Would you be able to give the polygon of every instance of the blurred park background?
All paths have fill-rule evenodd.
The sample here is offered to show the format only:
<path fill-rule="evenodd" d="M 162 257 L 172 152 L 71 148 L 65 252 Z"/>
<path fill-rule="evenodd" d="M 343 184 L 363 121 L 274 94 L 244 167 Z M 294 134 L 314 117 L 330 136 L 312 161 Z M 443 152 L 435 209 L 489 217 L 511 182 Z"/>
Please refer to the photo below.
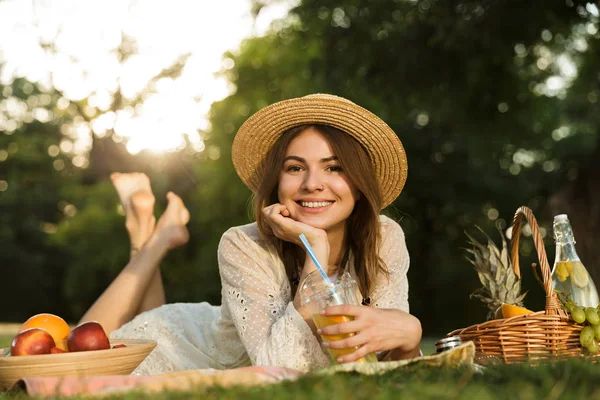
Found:
<path fill-rule="evenodd" d="M 407 148 L 409 176 L 403 193 L 385 213 L 398 220 L 405 231 L 412 264 L 409 272 L 411 312 L 422 320 L 425 336 L 437 336 L 484 320 L 488 309 L 469 295 L 481 285 L 466 257 L 467 232 L 485 240 L 474 227 L 479 226 L 500 244 L 498 228 L 507 235 L 515 209 L 524 204 L 532 208 L 540 224 L 551 264 L 554 256 L 551 223 L 554 214 L 568 213 L 574 227 L 579 255 L 597 283 L 600 279 L 600 147 L 600 55 L 599 10 L 597 2 L 569 0 L 476 1 L 456 0 L 297 0 L 144 1 L 0 0 L 0 305 L 0 322 L 21 322 L 35 313 L 52 312 L 74 324 L 128 261 L 129 247 L 118 197 L 108 178 L 112 172 L 140 171 L 149 174 L 157 200 L 156 215 L 164 209 L 166 191 L 181 194 L 191 213 L 189 245 L 172 252 L 161 266 L 169 302 L 221 302 L 216 250 L 221 234 L 229 227 L 250 222 L 249 193 L 233 171 L 229 150 L 236 131 L 246 118 L 262 107 L 279 100 L 321 91 L 344 96 L 375 112 L 391 125 Z M 526 228 L 520 243 L 527 308 L 543 309 L 544 294 L 527 267 L 537 259 Z"/>

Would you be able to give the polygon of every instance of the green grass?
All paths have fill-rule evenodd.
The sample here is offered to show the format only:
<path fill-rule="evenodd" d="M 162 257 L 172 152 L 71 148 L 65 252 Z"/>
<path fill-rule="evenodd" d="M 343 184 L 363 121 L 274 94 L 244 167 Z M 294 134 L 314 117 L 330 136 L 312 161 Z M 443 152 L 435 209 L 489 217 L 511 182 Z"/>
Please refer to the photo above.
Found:
<path fill-rule="evenodd" d="M 497 400 L 512 399 L 600 399 L 600 386 L 597 382 L 600 374 L 600 365 L 578 360 L 572 360 L 541 366 L 519 365 L 502 365 L 487 367 L 482 374 L 465 368 L 433 368 L 415 365 L 392 371 L 380 376 L 368 376 L 355 373 L 340 373 L 330 376 L 307 376 L 295 381 L 262 387 L 242 388 L 201 387 L 191 392 L 166 392 L 147 394 L 131 391 L 118 395 L 103 397 L 113 399 L 150 399 L 173 400 L 192 398 L 200 398 L 208 400 L 233 399 L 272 399 L 276 400 L 299 399 L 313 400 L 360 399 L 413 399 L 417 400 L 438 399 Z M 0 400 L 27 400 L 31 398 L 22 393 L 0 393 Z M 431 354 L 434 350 L 434 339 L 425 339 L 422 347 L 425 354 Z M 10 342 L 11 337 L 0 336 L 0 343 L 5 345 Z M 88 398 L 82 396 L 57 398 L 83 400 Z"/>
<path fill-rule="evenodd" d="M 431 368 L 420 366 L 414 366 L 392 371 L 380 376 L 367 376 L 354 373 L 341 373 L 331 376 L 307 376 L 296 381 L 262 387 L 246 388 L 222 388 L 218 387 L 200 388 L 192 392 L 179 393 L 175 392 L 167 392 L 148 394 L 133 392 L 107 397 L 113 399 L 142 399 L 146 398 L 170 400 L 189 398 L 200 398 L 208 400 L 247 399 L 272 399 L 276 400 L 299 399 L 313 400 L 360 399 L 452 399 L 457 398 L 471 400 L 522 399 L 600 399 L 600 387 L 597 383 L 600 366 L 577 360 L 536 367 L 526 365 L 510 366 L 497 366 L 486 370 L 483 374 L 462 368 Z M 23 394 L 12 394 L 4 396 L 5 400 L 27 399 Z M 78 400 L 84 397 L 73 397 Z"/>

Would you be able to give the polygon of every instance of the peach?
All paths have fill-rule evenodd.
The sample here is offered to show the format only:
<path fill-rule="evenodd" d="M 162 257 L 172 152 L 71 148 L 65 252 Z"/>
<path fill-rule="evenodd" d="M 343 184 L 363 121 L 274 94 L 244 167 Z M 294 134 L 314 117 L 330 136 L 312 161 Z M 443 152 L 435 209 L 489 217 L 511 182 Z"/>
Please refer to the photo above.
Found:
<path fill-rule="evenodd" d="M 11 346 L 11 355 L 14 356 L 32 355 L 43 354 L 49 354 L 51 350 L 55 345 L 54 340 L 50 334 L 43 330 L 38 328 L 31 328 L 18 333 L 13 340 Z"/>
<path fill-rule="evenodd" d="M 62 348 L 56 347 L 52 347 L 50 351 L 51 354 L 55 354 L 66 353 L 66 351 L 61 349 Z"/>
<path fill-rule="evenodd" d="M 70 332 L 67 339 L 67 344 L 68 348 L 71 352 L 99 350 L 110 349 L 110 342 L 102 326 L 97 321 L 88 321 L 90 322 L 85 322 L 79 325 Z"/>

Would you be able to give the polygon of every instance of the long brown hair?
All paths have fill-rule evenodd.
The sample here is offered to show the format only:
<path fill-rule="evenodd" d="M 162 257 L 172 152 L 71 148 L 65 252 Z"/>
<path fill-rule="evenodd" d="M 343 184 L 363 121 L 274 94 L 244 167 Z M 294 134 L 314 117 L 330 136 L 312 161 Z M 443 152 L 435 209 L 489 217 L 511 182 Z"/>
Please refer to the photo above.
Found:
<path fill-rule="evenodd" d="M 254 198 L 254 212 L 259 230 L 276 248 L 282 260 L 292 287 L 292 296 L 295 296 L 296 286 L 306 256 L 305 251 L 295 244 L 279 239 L 273 234 L 262 213 L 263 208 L 278 202 L 278 183 L 287 149 L 292 140 L 309 128 L 313 128 L 323 135 L 330 145 L 334 155 L 338 157 L 340 165 L 350 181 L 360 193 L 360 197 L 346 223 L 344 250 L 340 268 L 345 269 L 351 251 L 354 257 L 354 265 L 360 291 L 364 298 L 369 297 L 374 279 L 378 273 L 388 273 L 385 264 L 378 254 L 381 238 L 381 231 L 379 221 L 379 213 L 382 202 L 382 195 L 369 157 L 363 146 L 346 132 L 327 125 L 314 124 L 297 126 L 283 133 L 268 152 L 264 164 L 261 184 Z"/>

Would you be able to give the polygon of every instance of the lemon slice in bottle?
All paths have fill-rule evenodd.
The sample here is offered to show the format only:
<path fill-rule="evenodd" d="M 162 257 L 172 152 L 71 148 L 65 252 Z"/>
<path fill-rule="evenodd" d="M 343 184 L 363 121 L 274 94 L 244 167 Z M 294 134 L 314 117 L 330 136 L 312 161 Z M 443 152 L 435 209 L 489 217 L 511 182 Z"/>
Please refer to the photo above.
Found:
<path fill-rule="evenodd" d="M 573 272 L 571 275 L 573 285 L 574 285 L 580 288 L 583 288 L 587 286 L 589 282 L 589 277 L 587 272 L 583 266 L 580 262 L 573 262 Z"/>
<path fill-rule="evenodd" d="M 565 281 L 569 275 L 569 270 L 567 266 L 567 262 L 557 262 L 556 267 L 556 275 L 561 282 Z"/>

